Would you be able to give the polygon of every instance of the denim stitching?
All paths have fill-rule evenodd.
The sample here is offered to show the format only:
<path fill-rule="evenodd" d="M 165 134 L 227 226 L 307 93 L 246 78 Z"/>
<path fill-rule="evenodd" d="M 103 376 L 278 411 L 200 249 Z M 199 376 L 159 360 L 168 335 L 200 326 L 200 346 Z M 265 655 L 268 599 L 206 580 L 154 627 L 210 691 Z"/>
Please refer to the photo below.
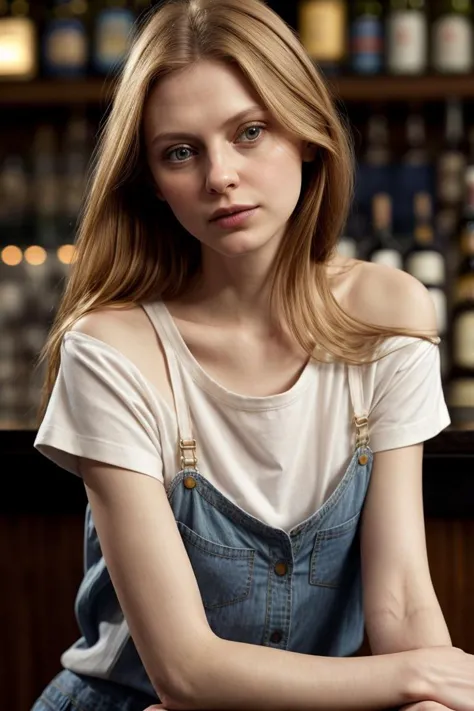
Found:
<path fill-rule="evenodd" d="M 43 703 L 43 704 L 51 709 L 51 711 L 57 711 L 57 708 L 55 708 L 52 706 L 51 706 L 50 702 L 47 697 L 43 694 L 39 697 L 38 702 L 39 703 Z M 35 705 L 36 707 L 36 702 Z"/>

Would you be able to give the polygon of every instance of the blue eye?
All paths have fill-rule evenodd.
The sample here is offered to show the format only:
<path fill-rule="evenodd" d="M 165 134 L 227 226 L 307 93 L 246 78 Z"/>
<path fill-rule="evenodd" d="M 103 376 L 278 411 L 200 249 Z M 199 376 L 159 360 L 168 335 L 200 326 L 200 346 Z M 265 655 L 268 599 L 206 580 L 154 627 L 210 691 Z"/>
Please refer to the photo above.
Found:
<path fill-rule="evenodd" d="M 186 155 L 184 160 L 173 160 L 170 158 L 174 155 L 178 156 L 180 152 L 192 152 L 192 149 L 185 146 L 178 146 L 165 154 L 164 159 L 171 163 L 183 163 L 187 162 Z M 248 131 L 256 129 L 259 131 L 264 131 L 266 126 L 259 124 L 252 124 L 244 129 L 240 136 L 244 134 Z M 255 143 L 260 137 L 260 132 L 256 137 L 252 138 L 248 141 L 243 141 L 249 143 Z"/>

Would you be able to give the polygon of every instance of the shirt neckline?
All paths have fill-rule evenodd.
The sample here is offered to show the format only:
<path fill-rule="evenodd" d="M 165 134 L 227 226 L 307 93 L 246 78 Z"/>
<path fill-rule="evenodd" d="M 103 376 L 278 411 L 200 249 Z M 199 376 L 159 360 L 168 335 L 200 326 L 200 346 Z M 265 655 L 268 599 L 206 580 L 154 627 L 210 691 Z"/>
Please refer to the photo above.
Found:
<path fill-rule="evenodd" d="M 189 373 L 194 381 L 199 386 L 213 397 L 237 409 L 254 410 L 267 410 L 283 408 L 287 406 L 298 398 L 302 392 L 306 390 L 313 370 L 318 365 L 309 359 L 296 382 L 287 390 L 281 393 L 265 396 L 258 396 L 244 395 L 230 390 L 221 384 L 205 371 L 186 344 L 173 317 L 162 300 L 152 305 L 166 331 L 166 335 L 182 366 L 184 373 Z"/>

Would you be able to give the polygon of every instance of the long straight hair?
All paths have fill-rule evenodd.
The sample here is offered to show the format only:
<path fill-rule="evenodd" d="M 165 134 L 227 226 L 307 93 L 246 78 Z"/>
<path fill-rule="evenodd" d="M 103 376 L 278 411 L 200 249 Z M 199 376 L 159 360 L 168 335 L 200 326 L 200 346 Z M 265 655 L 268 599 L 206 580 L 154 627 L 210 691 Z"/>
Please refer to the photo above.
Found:
<path fill-rule="evenodd" d="M 349 131 L 338 112 L 335 101 L 293 29 L 261 0 L 167 0 L 148 14 L 138 32 L 119 78 L 109 114 L 102 127 L 91 166 L 91 176 L 80 218 L 76 241 L 75 258 L 50 332 L 39 360 L 48 362 L 39 417 L 44 413 L 59 368 L 61 341 L 74 322 L 87 313 L 105 307 L 119 308 L 152 300 L 176 298 L 185 293 L 199 273 L 201 261 L 200 244 L 176 219 L 166 203 L 157 201 L 146 160 L 142 130 L 143 109 L 150 91 L 161 78 L 205 58 L 238 66 L 277 121 L 294 136 L 317 147 L 315 160 L 302 166 L 303 178 L 300 199 L 289 221 L 270 274 L 272 309 L 302 348 L 315 359 L 332 358 L 353 364 L 370 360 L 385 336 L 414 334 L 403 329 L 370 325 L 348 315 L 337 303 L 331 291 L 327 274 L 327 263 L 334 254 L 348 215 L 353 193 L 354 160 Z"/>

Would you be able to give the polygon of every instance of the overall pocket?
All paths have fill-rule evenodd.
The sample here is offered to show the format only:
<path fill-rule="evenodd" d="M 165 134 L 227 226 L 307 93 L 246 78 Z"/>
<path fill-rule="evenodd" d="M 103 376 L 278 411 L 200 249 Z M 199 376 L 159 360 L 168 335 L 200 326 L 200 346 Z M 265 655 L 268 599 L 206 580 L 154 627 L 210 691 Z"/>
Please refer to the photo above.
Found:
<path fill-rule="evenodd" d="M 204 538 L 178 520 L 177 525 L 194 571 L 201 594 L 205 609 L 209 610 L 243 601 L 249 596 L 253 578 L 255 553 L 254 549 L 229 547 Z"/>
<path fill-rule="evenodd" d="M 310 568 L 310 584 L 330 588 L 337 588 L 342 586 L 351 579 L 359 564 L 360 556 L 358 528 L 361 513 L 360 511 L 347 521 L 337 526 L 317 532 L 311 557 Z"/>

